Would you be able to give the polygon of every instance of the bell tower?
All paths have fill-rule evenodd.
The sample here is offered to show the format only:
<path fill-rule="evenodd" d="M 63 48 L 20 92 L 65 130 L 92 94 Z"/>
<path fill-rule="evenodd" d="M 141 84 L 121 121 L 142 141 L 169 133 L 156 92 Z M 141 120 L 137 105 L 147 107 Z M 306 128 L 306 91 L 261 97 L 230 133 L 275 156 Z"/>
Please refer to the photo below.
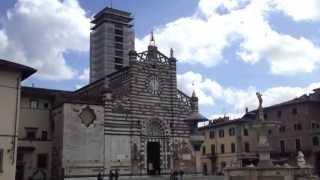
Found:
<path fill-rule="evenodd" d="M 90 82 L 93 82 L 109 74 L 121 69 L 129 64 L 129 51 L 134 49 L 134 32 L 132 23 L 133 19 L 131 13 L 108 7 L 107 7 L 95 15 L 92 21 L 93 27 L 91 28 L 90 41 Z"/>

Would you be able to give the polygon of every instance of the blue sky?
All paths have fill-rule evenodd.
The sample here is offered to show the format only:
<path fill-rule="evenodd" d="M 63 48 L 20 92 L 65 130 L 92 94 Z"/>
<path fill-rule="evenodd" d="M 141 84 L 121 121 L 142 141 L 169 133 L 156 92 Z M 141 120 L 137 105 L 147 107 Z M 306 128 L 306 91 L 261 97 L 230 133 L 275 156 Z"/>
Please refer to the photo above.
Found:
<path fill-rule="evenodd" d="M 159 1 L 141 0 L 113 0 L 113 7 L 132 12 L 135 19 L 134 26 L 136 37 L 136 47 L 138 51 L 145 49 L 149 39 L 148 35 L 150 31 L 154 30 L 157 46 L 167 55 L 171 47 L 175 49 L 175 54 L 179 61 L 178 66 L 178 87 L 190 94 L 194 88 L 199 97 L 201 112 L 212 118 L 226 114 L 233 117 L 237 117 L 243 114 L 245 108 L 254 109 L 257 105 L 255 91 L 261 91 L 264 96 L 264 105 L 266 106 L 290 99 L 311 92 L 315 88 L 320 87 L 319 73 L 320 57 L 320 2 L 316 0 L 293 1 L 287 0 L 263 0 L 259 1 L 245 0 L 163 0 Z M 33 84 L 38 87 L 73 90 L 86 84 L 88 80 L 89 50 L 89 38 L 90 18 L 97 12 L 110 4 L 110 1 L 102 0 L 89 1 L 85 0 L 20 0 L 16 1 L 5 0 L 0 2 L 0 58 L 10 59 L 37 68 L 39 73 L 25 82 L 26 86 Z"/>

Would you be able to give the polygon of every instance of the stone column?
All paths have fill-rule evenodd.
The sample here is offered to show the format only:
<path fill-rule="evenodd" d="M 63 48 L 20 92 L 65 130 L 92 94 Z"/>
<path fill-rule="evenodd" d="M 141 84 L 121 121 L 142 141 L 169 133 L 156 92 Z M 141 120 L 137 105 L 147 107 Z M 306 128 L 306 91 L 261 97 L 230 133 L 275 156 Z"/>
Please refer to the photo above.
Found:
<path fill-rule="evenodd" d="M 197 151 L 195 151 L 196 163 L 196 173 L 201 173 L 201 151 L 199 150 Z"/>
<path fill-rule="evenodd" d="M 204 136 L 200 135 L 192 135 L 190 138 L 190 142 L 194 149 L 195 153 L 196 169 L 195 168 L 196 172 L 196 173 L 200 173 L 201 171 L 201 162 L 200 157 L 201 159 L 201 153 L 200 149 L 202 144 L 204 141 Z"/>
<path fill-rule="evenodd" d="M 271 122 L 262 121 L 258 121 L 256 125 L 256 129 L 258 133 L 259 131 L 258 140 L 257 151 L 259 155 L 259 160 L 258 167 L 272 167 L 273 165 L 273 164 L 270 157 L 271 148 L 268 139 L 267 134 L 268 128 L 274 128 L 276 124 L 275 122 L 269 121 Z"/>

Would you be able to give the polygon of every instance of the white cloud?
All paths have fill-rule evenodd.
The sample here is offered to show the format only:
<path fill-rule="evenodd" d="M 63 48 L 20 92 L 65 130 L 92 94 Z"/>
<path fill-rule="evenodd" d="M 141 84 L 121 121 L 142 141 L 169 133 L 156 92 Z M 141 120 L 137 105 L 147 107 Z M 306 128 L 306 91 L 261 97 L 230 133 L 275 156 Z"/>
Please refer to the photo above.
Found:
<path fill-rule="evenodd" d="M 181 89 L 185 92 L 190 95 L 194 88 L 199 99 L 199 104 L 203 107 L 210 107 L 214 109 L 216 105 L 228 107 L 228 108 L 224 110 L 225 115 L 229 116 L 232 118 L 240 117 L 244 114 L 246 106 L 250 110 L 256 109 L 258 106 L 258 101 L 256 96 L 257 88 L 253 86 L 251 86 L 245 89 L 240 89 L 229 87 L 224 87 L 214 80 L 209 78 L 204 77 L 199 73 L 189 71 L 183 74 L 179 74 L 177 79 Z M 273 87 L 260 91 L 263 95 L 263 106 L 268 106 L 280 103 L 300 96 L 304 94 L 309 94 L 313 92 L 313 89 L 320 88 L 320 82 L 316 82 L 308 85 L 304 87 L 297 87 L 283 86 Z M 218 113 L 210 115 L 210 118 L 215 118 L 224 116 L 224 114 Z M 194 82 L 195 86 L 193 88 L 192 84 Z M 213 103 L 218 101 L 219 104 Z"/>
<path fill-rule="evenodd" d="M 79 79 L 82 80 L 86 81 L 87 83 L 89 80 L 89 75 L 90 71 L 89 68 L 85 68 L 82 73 L 81 75 L 80 73 Z"/>
<path fill-rule="evenodd" d="M 228 11 L 237 10 L 243 6 L 244 5 L 250 2 L 250 0 L 213 0 L 215 1 L 209 0 L 200 0 L 198 5 L 201 12 L 205 14 L 207 16 L 218 15 L 219 11 L 219 9 L 225 9 L 225 11 Z"/>
<path fill-rule="evenodd" d="M 287 75 L 311 72 L 319 66 L 320 58 L 320 47 L 316 46 L 312 41 L 303 37 L 296 38 L 288 34 L 281 34 L 272 29 L 269 23 L 268 15 L 277 10 L 283 12 L 295 20 L 317 20 L 320 9 L 319 0 L 307 0 L 306 4 L 302 1 L 289 2 L 289 0 L 259 0 L 255 1 L 251 0 L 214 0 L 200 0 L 197 12 L 191 16 L 180 18 L 163 26 L 156 28 L 155 32 L 156 42 L 159 48 L 168 51 L 172 46 L 175 50 L 179 62 L 192 64 L 197 63 L 208 67 L 216 65 L 223 61 L 223 51 L 228 47 L 240 41 L 239 49 L 237 49 L 237 54 L 244 62 L 253 64 L 262 60 L 266 60 L 270 65 L 270 73 L 280 75 Z M 144 49 L 150 38 L 146 37 L 136 40 L 137 49 L 140 50 Z M 295 7 L 301 7 L 298 11 Z"/>
<path fill-rule="evenodd" d="M 199 99 L 199 104 L 202 105 L 214 105 L 214 101 L 215 97 L 221 96 L 222 92 L 222 87 L 216 82 L 210 79 L 202 77 L 202 75 L 198 73 L 195 73 L 191 71 L 189 71 L 183 74 L 178 74 L 177 77 L 178 87 L 182 89 L 185 92 L 190 95 L 194 90 Z"/>
<path fill-rule="evenodd" d="M 89 43 L 90 23 L 90 19 L 86 17 L 86 13 L 80 6 L 77 0 L 18 0 L 13 8 L 8 11 L 7 15 L 4 19 L 3 28 L 0 32 L 0 38 L 6 38 L 8 43 L 5 46 L 0 44 L 1 58 L 8 58 L 20 63 L 34 67 L 38 70 L 37 77 L 52 80 L 59 80 L 70 79 L 74 77 L 77 71 L 68 65 L 63 55 L 65 53 L 69 50 L 78 51 L 88 51 Z"/>
<path fill-rule="evenodd" d="M 280 10 L 290 17 L 292 17 L 293 20 L 298 21 L 309 21 L 307 20 L 315 21 L 319 21 L 320 19 L 320 1 L 318 0 L 274 0 L 275 5 L 278 10 Z"/>
<path fill-rule="evenodd" d="M 222 19 L 215 21 L 214 19 L 210 20 L 202 19 L 196 16 L 192 16 L 194 17 L 181 18 L 173 22 L 166 24 L 164 28 L 159 28 L 155 30 L 156 44 L 159 45 L 160 49 L 163 49 L 167 51 L 172 47 L 174 48 L 176 56 L 178 57 L 180 62 L 189 63 L 193 64 L 198 63 L 207 66 L 212 66 L 218 64 L 222 59 L 222 52 L 224 47 L 228 46 L 227 38 L 228 34 L 227 27 L 231 25 L 227 21 L 223 21 Z M 145 48 L 149 41 L 149 37 L 147 36 L 142 39 L 137 41 L 136 46 L 139 51 Z M 215 27 L 221 27 L 222 26 L 225 28 L 223 29 Z"/>
<path fill-rule="evenodd" d="M 238 51 L 238 55 L 246 62 L 254 63 L 263 59 L 265 59 L 269 62 L 270 66 L 270 72 L 274 74 L 285 75 L 289 75 L 298 73 L 311 72 L 319 65 L 320 59 L 320 48 L 318 47 L 309 40 L 302 37 L 298 38 L 294 38 L 294 37 L 276 32 L 270 29 L 269 25 L 262 23 L 259 30 L 251 29 L 242 29 L 240 32 L 244 38 L 244 41 L 240 45 L 241 49 Z M 255 22 L 250 25 L 250 26 L 254 27 Z M 264 26 L 267 27 L 260 28 Z"/>

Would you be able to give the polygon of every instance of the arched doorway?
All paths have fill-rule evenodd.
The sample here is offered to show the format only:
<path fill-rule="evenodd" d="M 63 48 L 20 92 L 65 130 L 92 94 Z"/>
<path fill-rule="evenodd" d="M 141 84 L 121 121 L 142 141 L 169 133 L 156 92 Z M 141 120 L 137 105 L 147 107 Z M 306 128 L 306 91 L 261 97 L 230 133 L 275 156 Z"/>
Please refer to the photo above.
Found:
<path fill-rule="evenodd" d="M 148 174 L 153 175 L 159 175 L 161 170 L 160 165 L 160 143 L 158 142 L 148 142 L 147 145 L 147 165 L 148 163 L 147 170 Z"/>
<path fill-rule="evenodd" d="M 146 166 L 145 167 L 149 175 L 156 175 L 161 174 L 166 167 L 167 161 L 166 149 L 167 143 L 167 139 L 165 135 L 165 130 L 164 126 L 159 119 L 151 119 L 146 125 L 146 133 L 145 150 L 146 154 L 145 158 L 146 162 Z"/>

